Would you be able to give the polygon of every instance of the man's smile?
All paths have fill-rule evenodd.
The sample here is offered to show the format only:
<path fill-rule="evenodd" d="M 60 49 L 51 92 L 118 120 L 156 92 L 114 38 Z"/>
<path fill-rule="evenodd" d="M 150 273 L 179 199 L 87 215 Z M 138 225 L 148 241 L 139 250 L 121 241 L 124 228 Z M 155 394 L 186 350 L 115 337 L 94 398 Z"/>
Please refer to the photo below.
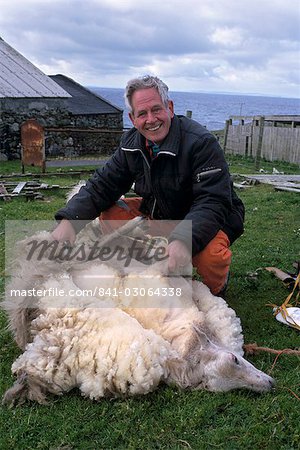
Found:
<path fill-rule="evenodd" d="M 149 131 L 153 132 L 158 130 L 162 125 L 162 123 L 159 124 L 154 127 L 146 127 L 146 130 Z"/>

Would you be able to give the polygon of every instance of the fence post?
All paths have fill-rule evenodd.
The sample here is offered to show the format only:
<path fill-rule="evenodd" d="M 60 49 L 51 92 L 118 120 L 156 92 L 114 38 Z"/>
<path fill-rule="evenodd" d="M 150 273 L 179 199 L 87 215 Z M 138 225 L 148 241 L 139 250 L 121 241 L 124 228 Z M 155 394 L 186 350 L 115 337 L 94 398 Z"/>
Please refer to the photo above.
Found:
<path fill-rule="evenodd" d="M 253 134 L 254 136 L 253 130 L 255 125 L 255 121 L 253 116 L 252 120 L 250 134 L 250 156 L 252 159 L 253 155 Z"/>
<path fill-rule="evenodd" d="M 226 151 L 227 144 L 228 132 L 229 128 L 230 120 L 226 120 L 225 125 L 224 143 L 223 146 L 224 154 Z"/>
<path fill-rule="evenodd" d="M 259 132 L 258 143 L 255 161 L 255 169 L 258 171 L 260 167 L 261 156 L 262 148 L 263 137 L 264 125 L 264 120 L 265 120 L 264 116 L 261 116 L 259 120 Z"/>

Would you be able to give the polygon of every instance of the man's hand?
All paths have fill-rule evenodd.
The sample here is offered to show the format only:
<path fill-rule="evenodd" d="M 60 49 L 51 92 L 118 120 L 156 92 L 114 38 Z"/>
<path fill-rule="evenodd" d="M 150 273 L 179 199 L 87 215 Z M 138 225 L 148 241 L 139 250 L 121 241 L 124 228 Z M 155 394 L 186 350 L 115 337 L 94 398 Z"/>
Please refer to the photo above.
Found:
<path fill-rule="evenodd" d="M 168 256 L 169 254 L 168 267 L 170 272 L 175 272 L 179 270 L 180 268 L 184 267 L 191 262 L 191 254 L 187 247 L 183 242 L 178 240 L 174 240 L 168 245 L 167 250 Z"/>
<path fill-rule="evenodd" d="M 70 221 L 66 219 L 63 219 L 51 234 L 52 234 L 53 239 L 57 241 L 68 241 L 72 246 L 74 243 L 76 238 L 76 234 L 74 229 Z"/>

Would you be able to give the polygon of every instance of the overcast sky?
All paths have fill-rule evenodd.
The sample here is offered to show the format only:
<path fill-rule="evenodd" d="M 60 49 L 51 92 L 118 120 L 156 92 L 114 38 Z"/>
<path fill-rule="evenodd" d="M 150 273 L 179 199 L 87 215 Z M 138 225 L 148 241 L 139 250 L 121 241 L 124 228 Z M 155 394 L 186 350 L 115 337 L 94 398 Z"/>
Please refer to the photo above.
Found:
<path fill-rule="evenodd" d="M 156 74 L 164 80 L 172 91 L 193 91 L 262 94 L 291 97 L 300 97 L 300 49 L 299 45 L 300 25 L 300 0 L 82 0 L 0 0 L 0 36 L 48 75 L 62 73 L 87 86 L 112 87 L 124 87 L 128 79 L 148 73 Z"/>

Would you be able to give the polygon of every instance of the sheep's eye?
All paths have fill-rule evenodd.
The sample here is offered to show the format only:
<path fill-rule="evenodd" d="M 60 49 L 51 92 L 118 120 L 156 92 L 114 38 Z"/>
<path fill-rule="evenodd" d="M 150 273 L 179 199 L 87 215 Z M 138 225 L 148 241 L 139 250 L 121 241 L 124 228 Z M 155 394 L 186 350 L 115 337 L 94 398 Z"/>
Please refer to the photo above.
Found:
<path fill-rule="evenodd" d="M 235 356 L 234 355 L 234 360 L 235 364 L 239 365 L 239 361 L 237 357 Z"/>

